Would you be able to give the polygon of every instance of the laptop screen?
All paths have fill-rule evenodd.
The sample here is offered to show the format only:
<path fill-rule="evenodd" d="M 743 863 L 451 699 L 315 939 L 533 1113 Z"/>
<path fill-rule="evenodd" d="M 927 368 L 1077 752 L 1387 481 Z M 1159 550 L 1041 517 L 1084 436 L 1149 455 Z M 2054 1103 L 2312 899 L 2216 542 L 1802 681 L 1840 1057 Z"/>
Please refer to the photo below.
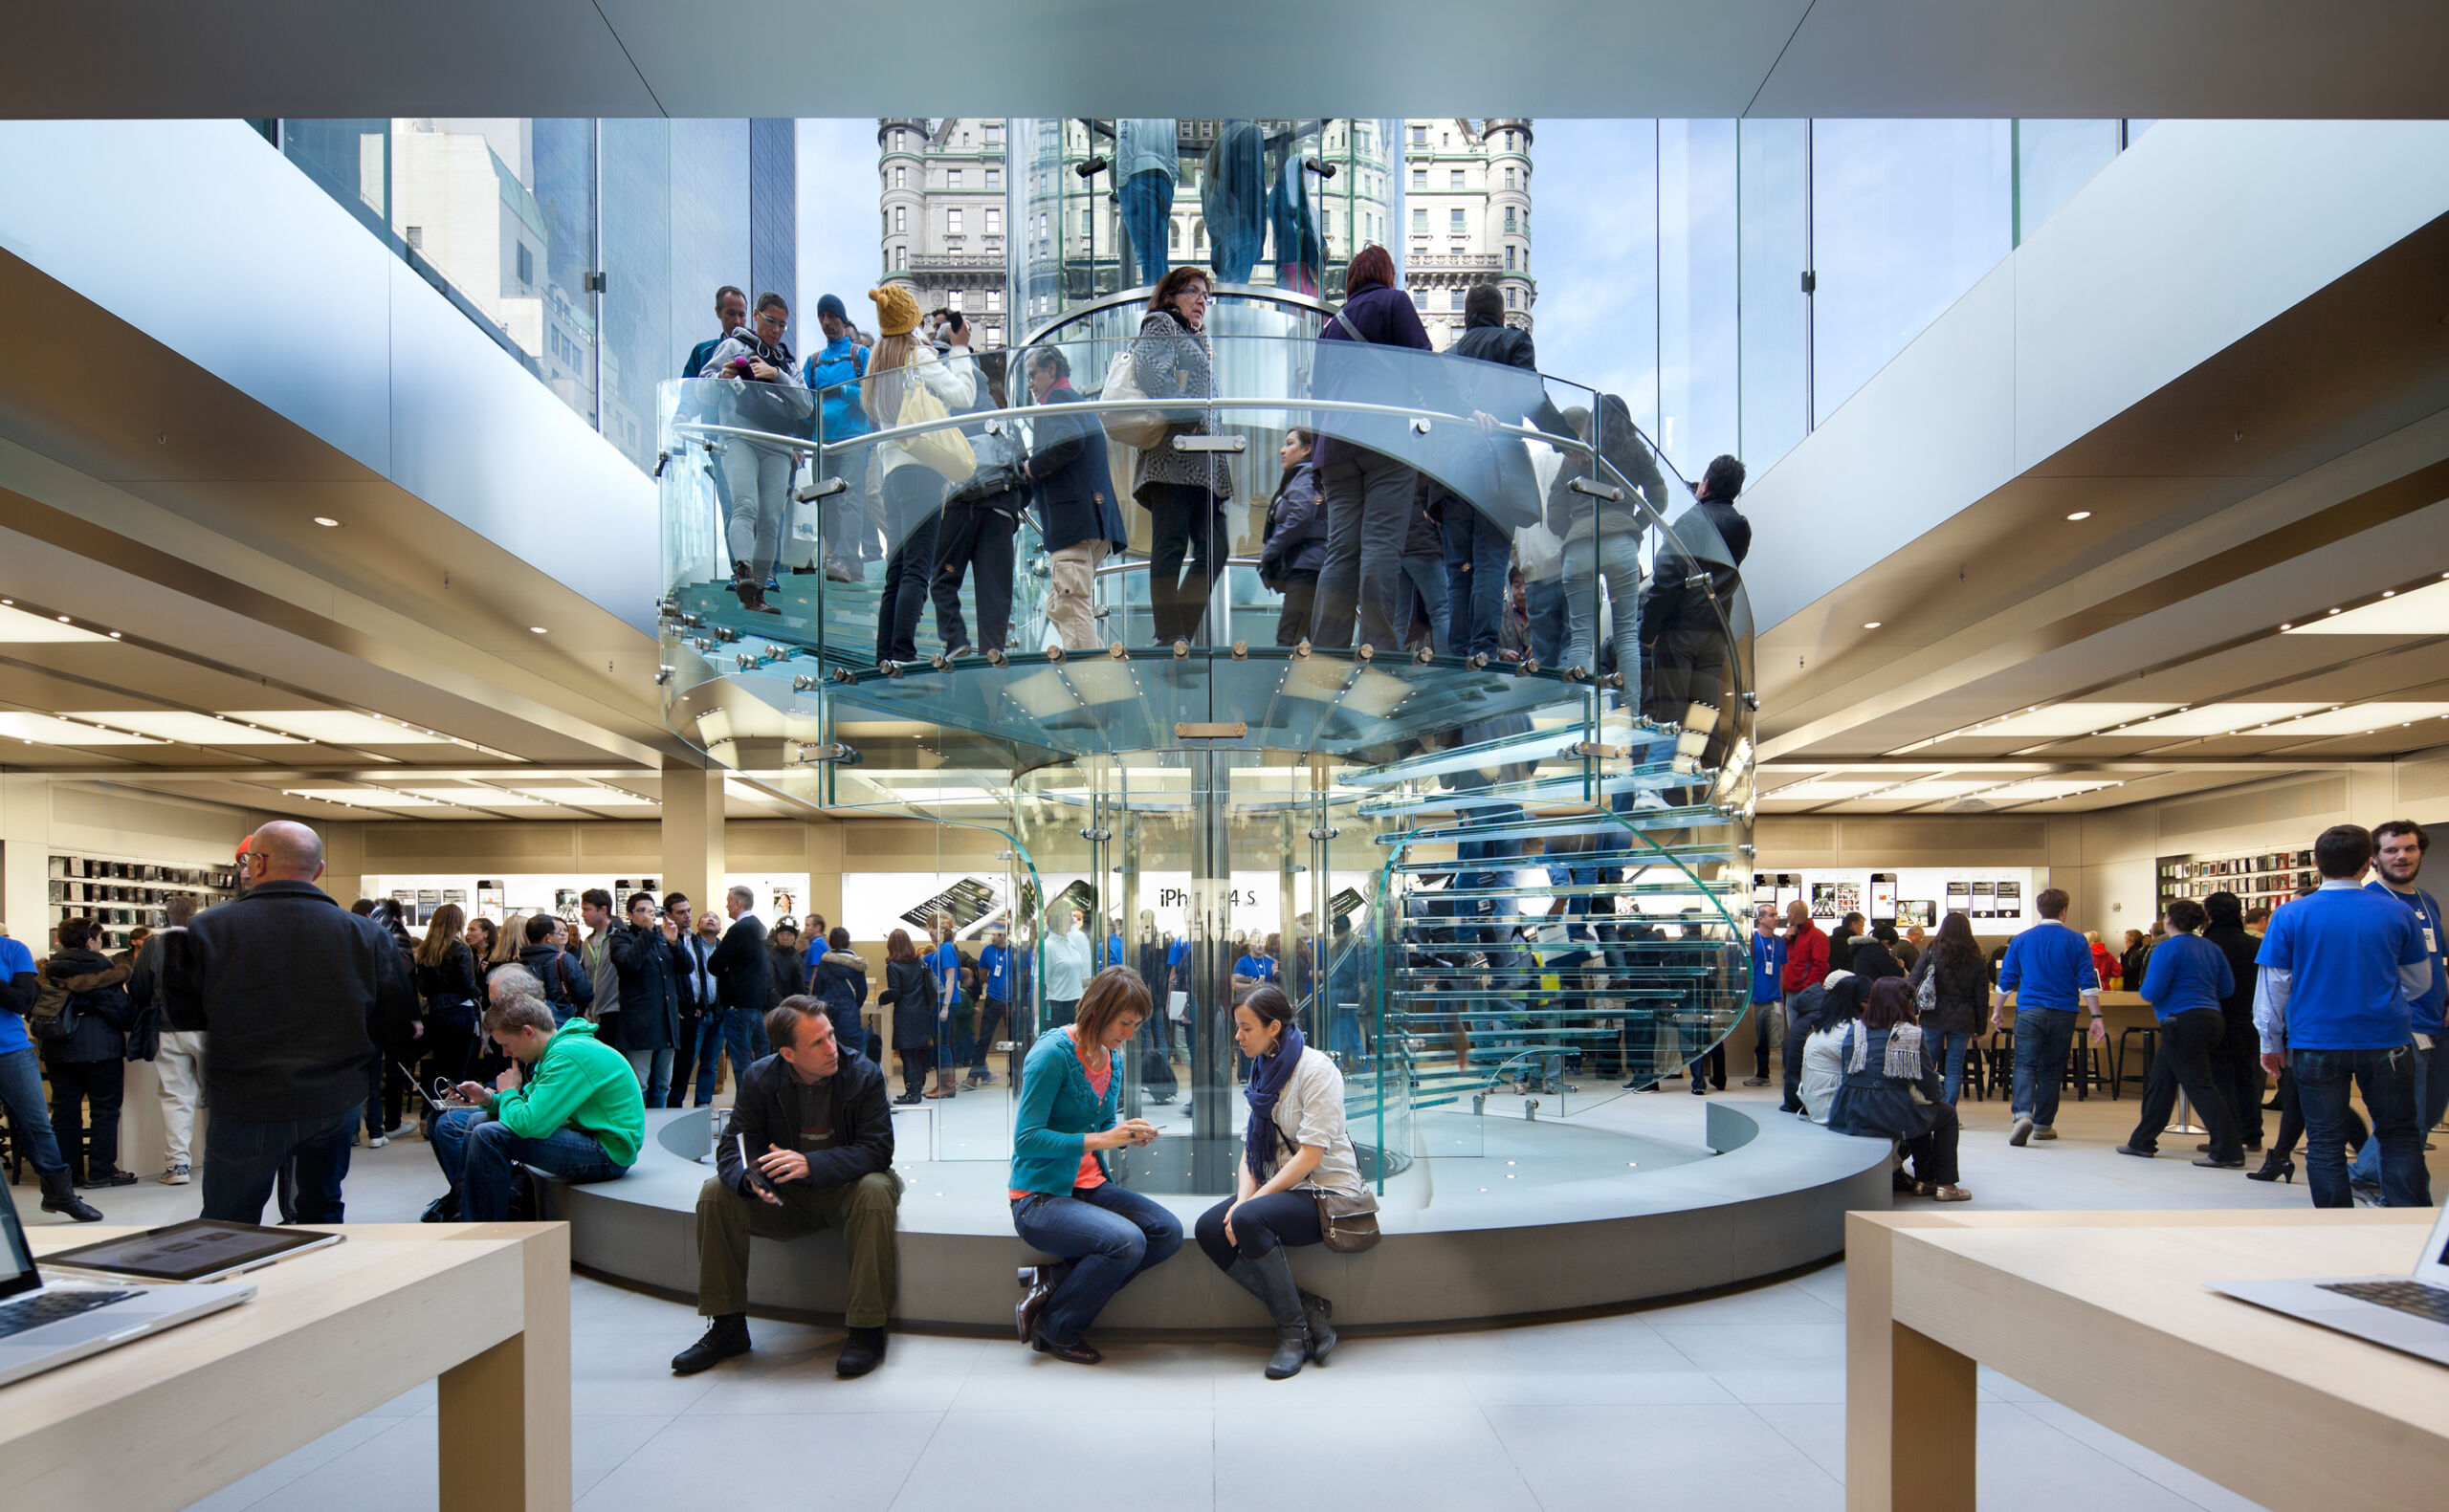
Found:
<path fill-rule="evenodd" d="M 2419 1255 L 2413 1279 L 2435 1285 L 2449 1286 L 2449 1205 L 2440 1209 L 2434 1227 Z"/>
<path fill-rule="evenodd" d="M 14 1208 L 12 1195 L 4 1180 L 0 1180 L 0 1298 L 37 1288 L 40 1281 Z"/>

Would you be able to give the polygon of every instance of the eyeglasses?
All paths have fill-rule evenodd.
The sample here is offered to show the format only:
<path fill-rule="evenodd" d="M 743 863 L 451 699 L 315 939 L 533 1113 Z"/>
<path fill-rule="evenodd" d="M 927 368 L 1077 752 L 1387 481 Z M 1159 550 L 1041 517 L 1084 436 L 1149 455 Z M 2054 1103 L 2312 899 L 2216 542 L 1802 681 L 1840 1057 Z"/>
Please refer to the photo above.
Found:
<path fill-rule="evenodd" d="M 1206 289 L 1195 285 L 1187 287 L 1180 292 L 1178 297 L 1181 299 L 1196 299 L 1203 303 L 1209 301 L 1210 294 Z"/>
<path fill-rule="evenodd" d="M 757 323 L 762 326 L 771 326 L 779 329 L 787 326 L 787 316 L 773 316 L 761 312 L 757 317 Z"/>

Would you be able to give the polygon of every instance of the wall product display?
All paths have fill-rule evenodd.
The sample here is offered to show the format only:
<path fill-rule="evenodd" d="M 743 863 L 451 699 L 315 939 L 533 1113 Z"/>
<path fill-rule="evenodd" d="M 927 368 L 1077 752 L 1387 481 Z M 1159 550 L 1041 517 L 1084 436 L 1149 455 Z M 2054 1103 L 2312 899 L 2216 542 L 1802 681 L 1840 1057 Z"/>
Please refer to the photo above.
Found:
<path fill-rule="evenodd" d="M 237 879 L 234 867 L 180 866 L 160 863 L 54 852 L 49 859 L 49 924 L 54 927 L 72 917 L 93 918 L 103 926 L 107 949 L 125 948 L 129 931 L 137 927 L 162 928 L 167 921 L 165 909 L 171 895 L 191 895 L 202 908 L 236 895 Z"/>
<path fill-rule="evenodd" d="M 420 928 L 441 903 L 457 904 L 471 916 L 500 921 L 512 913 L 547 912 L 577 925 L 581 919 L 579 900 L 585 889 L 601 887 L 612 893 L 617 911 L 632 892 L 647 891 L 662 898 L 668 878 L 632 872 L 629 876 L 541 873 L 478 876 L 474 874 L 378 874 L 364 877 L 364 896 L 392 898 L 403 903 L 410 928 Z M 797 918 L 809 898 L 809 874 L 726 873 L 724 886 L 747 886 L 755 895 L 754 909 L 769 926 L 782 917 Z"/>
<path fill-rule="evenodd" d="M 2177 898 L 2199 898 L 2223 889 L 2235 893 L 2246 908 L 2273 907 L 2294 896 L 2300 889 L 2317 886 L 2320 880 L 2310 849 L 2208 857 L 2191 855 L 2158 858 L 2157 910 L 2162 913 Z"/>
<path fill-rule="evenodd" d="M 1946 911 L 1964 911 L 1981 934 L 2012 933 L 2038 920 L 2030 903 L 2048 883 L 2047 868 L 1966 868 L 1902 867 L 1891 870 L 1836 870 L 1757 871 L 1753 874 L 1753 902 L 1783 909 L 1790 901 L 1806 901 L 1814 920 L 1824 928 L 1852 912 L 1863 912 L 1869 923 L 1892 923 L 1900 930 L 1913 927 L 1933 928 Z"/>

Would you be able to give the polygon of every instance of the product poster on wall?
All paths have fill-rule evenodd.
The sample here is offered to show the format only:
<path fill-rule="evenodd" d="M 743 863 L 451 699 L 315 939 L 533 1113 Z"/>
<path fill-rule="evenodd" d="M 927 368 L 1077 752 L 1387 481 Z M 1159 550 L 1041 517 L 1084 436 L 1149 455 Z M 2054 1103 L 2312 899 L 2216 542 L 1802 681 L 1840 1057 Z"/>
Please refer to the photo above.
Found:
<path fill-rule="evenodd" d="M 1934 929 L 1945 912 L 1960 912 L 1976 923 L 1976 932 L 1994 936 L 2014 933 L 2036 920 L 2028 911 L 2030 900 L 2048 885 L 2046 867 L 1900 867 L 1876 870 L 1807 869 L 1798 872 L 1754 872 L 1753 877 L 1754 900 L 1773 898 L 1790 885 L 1807 901 L 1812 918 L 1825 931 L 1847 913 L 1863 912 L 1870 923 L 1893 922 L 1896 929 Z"/>
<path fill-rule="evenodd" d="M 1811 883 L 1810 887 L 1810 915 L 1815 920 L 1836 920 L 1840 915 L 1838 905 L 1839 886 L 1833 883 Z"/>

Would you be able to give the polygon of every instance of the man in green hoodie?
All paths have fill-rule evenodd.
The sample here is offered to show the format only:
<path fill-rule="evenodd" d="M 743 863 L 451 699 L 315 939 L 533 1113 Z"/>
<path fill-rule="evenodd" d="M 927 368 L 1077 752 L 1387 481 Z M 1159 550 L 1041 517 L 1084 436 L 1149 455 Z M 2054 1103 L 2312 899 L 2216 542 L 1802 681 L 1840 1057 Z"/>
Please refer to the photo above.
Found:
<path fill-rule="evenodd" d="M 435 1124 L 431 1146 L 456 1197 L 456 1216 L 467 1222 L 506 1220 L 521 1164 L 573 1183 L 610 1180 L 622 1176 L 636 1159 L 644 1137 L 644 1106 L 638 1080 L 622 1053 L 597 1041 L 595 1024 L 576 1018 L 558 1027 L 548 1004 L 521 996 L 496 1001 L 484 1015 L 483 1029 L 515 1062 L 492 1089 L 473 1082 L 459 1084 L 456 1095 L 471 1106 L 447 1111 Z"/>

